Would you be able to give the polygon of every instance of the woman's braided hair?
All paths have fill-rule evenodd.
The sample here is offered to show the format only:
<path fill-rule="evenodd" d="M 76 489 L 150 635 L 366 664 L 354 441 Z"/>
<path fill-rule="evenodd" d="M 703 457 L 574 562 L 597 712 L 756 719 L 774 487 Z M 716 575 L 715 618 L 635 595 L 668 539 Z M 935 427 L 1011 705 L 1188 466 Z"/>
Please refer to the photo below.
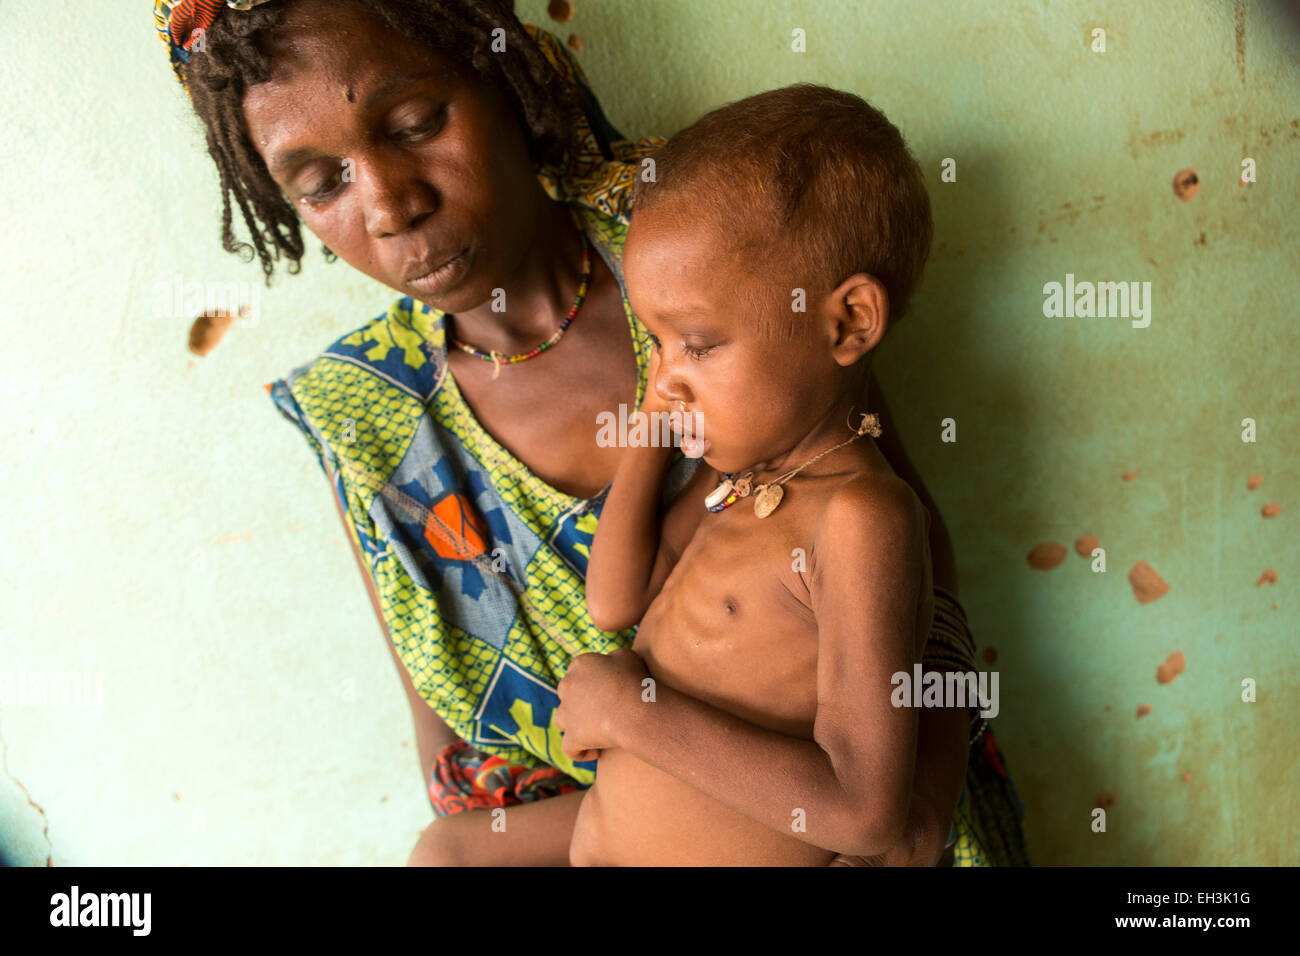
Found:
<path fill-rule="evenodd" d="M 256 253 L 268 282 L 281 255 L 289 261 L 288 272 L 298 273 L 305 248 L 298 214 L 270 175 L 249 135 L 241 106 L 247 87 L 270 79 L 271 64 L 261 40 L 283 23 L 285 6 L 276 2 L 243 13 L 222 12 L 205 35 L 203 53 L 191 56 L 185 75 L 196 112 L 206 126 L 208 150 L 218 168 L 223 198 L 222 247 L 250 262 Z M 538 164 L 559 162 L 572 142 L 571 110 L 581 107 L 576 93 L 554 69 L 513 12 L 513 0 L 350 0 L 381 18 L 391 29 L 476 71 L 482 79 L 497 86 L 528 132 L 531 159 Z M 238 207 L 252 240 L 251 244 L 237 240 L 232 229 L 234 205 Z M 503 30 L 506 52 L 491 53 L 490 39 L 497 28 Z"/>

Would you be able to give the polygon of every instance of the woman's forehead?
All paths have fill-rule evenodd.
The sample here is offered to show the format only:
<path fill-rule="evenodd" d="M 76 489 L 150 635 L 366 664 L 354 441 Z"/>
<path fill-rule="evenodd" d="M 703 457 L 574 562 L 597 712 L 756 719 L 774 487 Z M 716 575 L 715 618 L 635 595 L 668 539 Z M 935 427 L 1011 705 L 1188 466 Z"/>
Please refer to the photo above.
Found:
<path fill-rule="evenodd" d="M 290 9 L 280 30 L 274 31 L 265 41 L 265 50 L 272 62 L 271 82 L 290 83 L 303 79 L 325 80 L 351 87 L 367 82 L 395 86 L 400 78 L 409 84 L 415 76 L 433 75 L 452 80 L 463 77 L 463 68 L 444 53 L 421 44 L 394 30 L 380 18 L 356 4 L 325 0 L 317 3 L 298 4 Z"/>

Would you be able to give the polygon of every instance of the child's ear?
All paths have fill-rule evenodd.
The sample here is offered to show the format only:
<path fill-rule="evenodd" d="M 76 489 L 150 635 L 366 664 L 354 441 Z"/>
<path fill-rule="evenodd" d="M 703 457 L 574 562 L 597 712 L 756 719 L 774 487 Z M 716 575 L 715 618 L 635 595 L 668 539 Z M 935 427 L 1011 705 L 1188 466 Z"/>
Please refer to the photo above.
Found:
<path fill-rule="evenodd" d="M 889 297 L 886 289 L 878 279 L 868 274 L 858 273 L 843 281 L 830 296 L 830 306 L 835 324 L 833 350 L 835 361 L 845 367 L 852 365 L 875 348 L 883 338 L 889 322 Z"/>

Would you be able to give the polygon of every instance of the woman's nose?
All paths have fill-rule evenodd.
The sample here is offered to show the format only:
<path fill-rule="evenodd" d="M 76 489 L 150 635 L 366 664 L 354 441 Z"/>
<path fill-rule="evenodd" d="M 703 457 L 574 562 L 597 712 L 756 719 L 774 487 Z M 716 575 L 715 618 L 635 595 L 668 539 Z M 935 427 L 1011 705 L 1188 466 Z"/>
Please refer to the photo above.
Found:
<path fill-rule="evenodd" d="M 371 161 L 358 161 L 357 178 L 364 204 L 365 226 L 368 234 L 375 238 L 385 238 L 402 233 L 417 226 L 437 210 L 439 203 L 436 191 L 429 186 L 412 170 L 406 170 L 402 164 Z"/>

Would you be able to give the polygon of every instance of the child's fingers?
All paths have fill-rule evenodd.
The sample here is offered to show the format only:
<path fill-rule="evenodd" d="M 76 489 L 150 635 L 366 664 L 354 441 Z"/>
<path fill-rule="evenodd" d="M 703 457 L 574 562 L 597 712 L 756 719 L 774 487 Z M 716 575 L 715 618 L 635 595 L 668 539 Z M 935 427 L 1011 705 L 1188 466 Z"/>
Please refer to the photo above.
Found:
<path fill-rule="evenodd" d="M 561 748 L 564 753 L 576 762 L 583 762 L 597 759 L 599 753 L 598 749 L 587 748 L 571 743 L 566 736 L 561 742 Z"/>

